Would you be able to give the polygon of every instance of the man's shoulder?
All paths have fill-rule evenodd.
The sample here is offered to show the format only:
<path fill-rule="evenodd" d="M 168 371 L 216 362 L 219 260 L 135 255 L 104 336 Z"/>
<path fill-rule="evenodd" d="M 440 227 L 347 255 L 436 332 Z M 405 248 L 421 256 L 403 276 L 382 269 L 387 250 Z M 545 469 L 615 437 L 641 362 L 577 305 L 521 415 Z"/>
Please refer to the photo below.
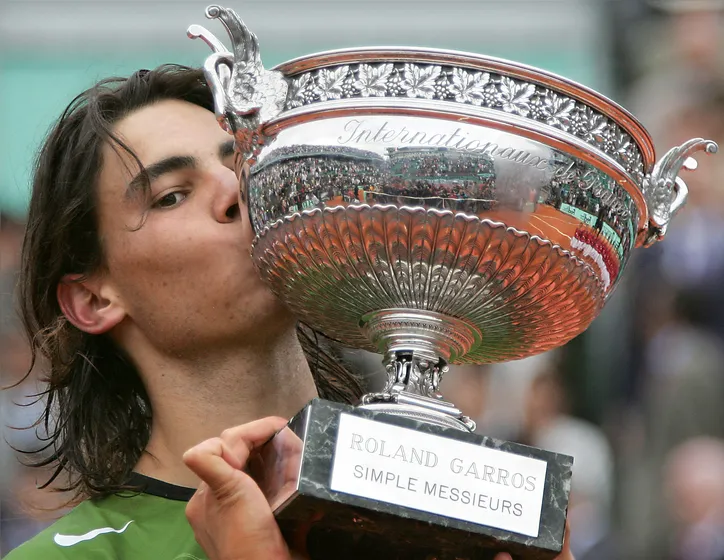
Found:
<path fill-rule="evenodd" d="M 114 496 L 100 500 L 83 502 L 49 527 L 10 553 L 4 560 L 59 560 L 85 558 L 111 559 L 124 558 L 157 558 L 159 550 L 170 552 L 169 559 L 181 554 L 188 558 L 204 558 L 193 537 L 193 533 L 184 516 L 184 505 L 170 500 L 140 495 L 132 497 L 122 497 Z"/>
<path fill-rule="evenodd" d="M 91 501 L 86 501 L 77 506 L 37 535 L 15 549 L 5 556 L 5 560 L 11 560 L 56 559 L 77 557 L 71 549 L 73 537 L 78 538 L 82 535 L 88 535 L 88 528 L 94 525 L 94 520 L 100 520 L 101 516 L 94 511 L 97 507 Z"/>

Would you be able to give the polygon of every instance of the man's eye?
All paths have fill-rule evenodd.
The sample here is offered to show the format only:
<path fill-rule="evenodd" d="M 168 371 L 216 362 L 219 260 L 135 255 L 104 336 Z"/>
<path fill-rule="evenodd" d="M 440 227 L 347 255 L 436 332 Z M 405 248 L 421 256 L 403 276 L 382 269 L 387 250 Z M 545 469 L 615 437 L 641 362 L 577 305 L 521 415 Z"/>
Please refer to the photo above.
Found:
<path fill-rule="evenodd" d="M 175 191 L 165 195 L 156 201 L 153 205 L 154 208 L 169 208 L 175 206 L 181 202 L 187 197 L 186 193 L 179 191 Z"/>

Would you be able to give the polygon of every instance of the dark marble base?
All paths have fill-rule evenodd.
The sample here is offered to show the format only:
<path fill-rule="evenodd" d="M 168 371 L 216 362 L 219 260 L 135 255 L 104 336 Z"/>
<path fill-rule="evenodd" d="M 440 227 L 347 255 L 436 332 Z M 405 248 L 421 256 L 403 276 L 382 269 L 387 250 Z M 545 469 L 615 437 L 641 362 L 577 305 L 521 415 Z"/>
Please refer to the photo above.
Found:
<path fill-rule="evenodd" d="M 562 548 L 571 476 L 572 459 L 566 456 L 409 419 L 315 399 L 290 422 L 290 427 L 304 444 L 296 488 L 288 490 L 288 497 L 274 512 L 285 537 L 297 543 L 303 533 L 310 556 L 313 560 L 361 559 L 386 560 L 491 560 L 498 551 L 509 551 L 517 560 L 545 560 L 555 558 Z M 428 512 L 330 490 L 330 484 L 340 413 L 345 413 L 485 447 L 546 461 L 547 467 L 538 537 L 532 537 Z"/>

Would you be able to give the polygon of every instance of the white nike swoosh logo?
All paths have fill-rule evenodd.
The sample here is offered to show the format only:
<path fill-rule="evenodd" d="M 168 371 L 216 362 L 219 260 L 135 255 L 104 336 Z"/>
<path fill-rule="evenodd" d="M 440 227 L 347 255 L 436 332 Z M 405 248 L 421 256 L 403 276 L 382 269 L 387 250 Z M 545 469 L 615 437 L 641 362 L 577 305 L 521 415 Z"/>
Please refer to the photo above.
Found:
<path fill-rule="evenodd" d="M 55 534 L 54 541 L 58 546 L 69 547 L 84 541 L 90 540 L 102 534 L 111 533 L 123 533 L 134 520 L 130 520 L 121 529 L 114 529 L 110 527 L 104 527 L 96 529 L 82 535 L 65 535 L 58 533 Z"/>

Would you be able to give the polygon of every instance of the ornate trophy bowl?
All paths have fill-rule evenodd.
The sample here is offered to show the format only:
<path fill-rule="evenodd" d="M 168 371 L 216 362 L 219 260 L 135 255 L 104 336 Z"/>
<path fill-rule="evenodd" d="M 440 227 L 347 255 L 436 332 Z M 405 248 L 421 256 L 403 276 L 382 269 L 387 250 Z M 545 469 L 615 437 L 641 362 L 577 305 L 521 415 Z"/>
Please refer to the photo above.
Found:
<path fill-rule="evenodd" d="M 256 235 L 251 253 L 259 271 L 276 295 L 310 326 L 346 344 L 383 354 L 389 381 L 382 392 L 365 395 L 358 411 L 396 416 L 437 428 L 439 433 L 474 431 L 475 424 L 438 392 L 449 364 L 498 362 L 518 359 L 561 346 L 585 330 L 599 313 L 618 282 L 633 249 L 663 239 L 670 219 L 686 201 L 687 189 L 678 172 L 697 165 L 690 156 L 697 151 L 717 152 L 717 144 L 697 138 L 673 149 L 656 163 L 651 137 L 632 115 L 600 94 L 568 80 L 528 66 L 474 54 L 415 48 L 365 48 L 334 51 L 298 58 L 268 71 L 261 66 L 256 39 L 232 11 L 212 6 L 206 16 L 222 20 L 234 44 L 231 52 L 199 25 L 190 27 L 189 36 L 203 38 L 215 51 L 204 65 L 221 125 L 235 136 L 242 157 L 241 188 Z M 549 546 L 527 540 L 525 558 L 545 558 L 560 550 L 566 508 L 550 526 L 554 538 Z M 540 514 L 535 534 L 513 527 L 491 526 L 537 538 L 545 525 Z M 489 542 L 512 542 L 498 531 Z M 546 456 L 550 476 L 553 463 L 566 460 Z M 420 510 L 423 505 L 393 502 Z M 554 492 L 555 483 L 549 480 L 546 491 Z"/>

